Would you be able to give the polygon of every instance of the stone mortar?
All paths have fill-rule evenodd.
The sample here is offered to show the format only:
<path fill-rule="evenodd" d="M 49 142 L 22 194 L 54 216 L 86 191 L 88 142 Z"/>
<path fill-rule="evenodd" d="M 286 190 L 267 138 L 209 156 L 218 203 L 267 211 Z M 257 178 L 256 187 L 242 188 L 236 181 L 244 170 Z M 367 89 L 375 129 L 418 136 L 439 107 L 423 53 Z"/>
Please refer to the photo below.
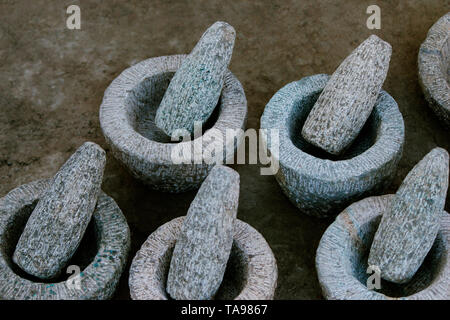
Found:
<path fill-rule="evenodd" d="M 316 256 L 316 267 L 319 281 L 325 298 L 344 300 L 350 299 L 367 300 L 396 299 L 420 300 L 439 299 L 450 300 L 450 216 L 445 210 L 442 214 L 440 230 L 433 246 L 419 270 L 409 282 L 401 285 L 381 280 L 381 289 L 376 291 L 367 289 L 367 279 L 371 274 L 366 273 L 368 266 L 367 260 L 373 238 L 381 220 L 382 214 L 387 211 L 395 195 L 385 195 L 376 197 L 370 197 L 355 203 L 344 210 L 328 228 L 321 239 Z"/>
<path fill-rule="evenodd" d="M 425 97 L 431 108 L 440 120 L 450 129 L 450 36 L 450 12 L 438 20 L 430 29 L 425 40 L 421 45 L 418 56 L 418 66 L 419 80 Z"/>
<path fill-rule="evenodd" d="M 234 226 L 233 246 L 223 281 L 215 297 L 218 300 L 256 300 L 268 300 L 273 299 L 277 283 L 278 274 L 276 260 L 269 246 L 261 234 L 248 224 L 237 219 Z M 129 282 L 131 298 L 135 300 L 164 300 L 169 299 L 166 289 L 166 282 L 173 249 L 181 229 L 184 217 L 178 217 L 163 225 L 150 235 L 134 258 L 131 266 Z"/>
<path fill-rule="evenodd" d="M 170 82 L 172 77 L 186 55 L 174 55 L 147 59 L 123 71 L 110 85 L 105 92 L 100 109 L 100 124 L 105 138 L 115 157 L 127 167 L 133 176 L 156 190 L 171 192 L 181 192 L 198 188 L 207 175 L 214 164 L 209 164 L 204 161 L 193 163 L 175 164 L 171 158 L 174 147 L 194 150 L 194 143 L 202 138 L 202 150 L 206 150 L 213 140 L 221 139 L 225 140 L 226 129 L 244 129 L 247 117 L 247 104 L 245 95 L 242 85 L 230 71 L 226 72 L 222 93 L 218 104 L 210 118 L 203 128 L 203 135 L 191 141 L 177 142 L 171 142 L 171 138 L 158 128 L 154 122 L 156 111 Z M 234 152 L 242 140 L 238 138 L 231 152 L 223 156 L 223 161 L 234 156 Z M 218 130 L 208 130 L 213 128 Z"/>
<path fill-rule="evenodd" d="M 279 154 L 268 138 L 263 140 L 268 147 L 272 157 L 279 160 L 280 167 L 275 176 L 283 191 L 293 203 L 302 211 L 313 216 L 324 217 L 337 214 L 349 204 L 364 197 L 382 192 L 391 182 L 395 175 L 398 163 L 401 157 L 404 140 L 404 125 L 402 116 L 395 101 L 389 94 L 382 90 L 371 114 L 357 138 L 345 153 L 339 156 L 332 156 L 305 141 L 299 133 L 301 128 L 309 113 L 328 80 L 329 76 L 324 74 L 320 74 L 301 79 L 285 86 L 276 93 L 266 106 L 261 121 L 261 128 L 270 130 L 275 129 L 279 130 Z"/>
<path fill-rule="evenodd" d="M 112 198 L 101 192 L 89 226 L 75 256 L 69 261 L 68 265 L 78 265 L 80 269 L 80 290 L 75 287 L 70 288 L 66 282 L 70 274 L 61 277 L 46 283 L 23 272 L 12 261 L 12 255 L 20 236 L 30 215 L 40 198 L 48 187 L 50 180 L 39 180 L 23 185 L 13 190 L 0 200 L 0 300 L 90 300 L 108 299 L 112 297 L 125 266 L 130 244 L 130 232 L 125 218 L 117 205 Z"/>

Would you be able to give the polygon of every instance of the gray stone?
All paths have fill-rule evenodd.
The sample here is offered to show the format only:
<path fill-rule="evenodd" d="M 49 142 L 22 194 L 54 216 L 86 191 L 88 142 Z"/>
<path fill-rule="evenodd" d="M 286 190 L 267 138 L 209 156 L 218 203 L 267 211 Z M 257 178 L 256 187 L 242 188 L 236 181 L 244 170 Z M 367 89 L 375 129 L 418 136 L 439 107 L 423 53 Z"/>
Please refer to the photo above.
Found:
<path fill-rule="evenodd" d="M 200 122 L 203 124 L 211 115 L 218 102 L 222 89 L 227 68 L 231 59 L 235 38 L 235 31 L 232 26 L 224 22 L 217 22 L 208 28 L 192 51 L 183 62 L 172 79 L 166 91 L 156 114 L 156 125 L 171 137 L 176 129 L 184 129 L 191 133 L 194 133 L 194 122 Z"/>
<path fill-rule="evenodd" d="M 373 34 L 357 47 L 340 65 L 331 77 L 308 116 L 301 131 L 303 138 L 310 143 L 332 154 L 338 155 L 344 151 L 356 138 L 370 115 L 375 104 L 388 71 L 392 49 L 390 45 Z"/>
<path fill-rule="evenodd" d="M 12 256 L 18 239 L 21 233 L 40 198 L 44 196 L 47 190 L 51 185 L 51 180 L 39 180 L 19 187 L 11 191 L 4 197 L 0 199 L 0 300 L 101 300 L 111 298 L 115 291 L 121 275 L 125 267 L 130 245 L 130 231 L 125 218 L 120 209 L 112 198 L 101 192 L 98 198 L 96 207 L 92 216 L 91 224 L 87 230 L 88 237 L 84 239 L 79 249 L 69 264 L 80 267 L 80 277 L 79 286 L 70 286 L 69 277 L 74 276 L 74 272 L 68 273 L 64 272 L 55 282 L 34 281 L 22 276 L 13 265 Z"/>
<path fill-rule="evenodd" d="M 203 300 L 212 299 L 216 293 L 222 281 L 229 256 L 231 251 L 233 240 L 233 227 L 237 212 L 239 196 L 239 174 L 231 168 L 219 165 L 214 167 L 203 183 L 190 206 L 181 231 L 176 243 L 170 266 L 167 283 L 167 291 L 172 298 L 179 300 Z"/>
<path fill-rule="evenodd" d="M 297 134 L 318 97 L 328 81 L 329 76 L 321 74 L 308 77 L 285 86 L 274 95 L 266 106 L 261 121 L 261 129 L 278 130 L 279 146 L 271 139 L 271 135 L 263 136 L 263 142 L 267 145 L 272 157 L 279 160 L 280 168 L 275 176 L 283 191 L 298 208 L 305 213 L 320 217 L 336 215 L 351 203 L 372 194 L 382 192 L 390 183 L 395 175 L 398 163 L 401 157 L 404 140 L 404 125 L 402 116 L 394 99 L 386 91 L 381 91 L 371 115 L 352 146 L 342 155 L 334 156 L 310 144 Z"/>
<path fill-rule="evenodd" d="M 219 103 L 213 115 L 204 127 L 205 132 L 194 140 L 175 143 L 155 126 L 154 119 L 156 111 L 174 73 L 180 66 L 186 55 L 174 55 L 154 58 L 149 59 L 136 64 L 122 72 L 111 84 L 106 91 L 100 109 L 100 124 L 106 141 L 109 145 L 113 154 L 130 172 L 137 179 L 157 190 L 169 192 L 180 192 L 198 188 L 214 165 L 206 162 L 202 159 L 197 162 L 190 158 L 183 163 L 174 163 L 172 157 L 175 149 L 180 147 L 193 150 L 196 143 L 201 144 L 202 150 L 206 150 L 215 141 L 226 141 L 226 129 L 232 130 L 245 129 L 247 114 L 247 104 L 244 91 L 239 81 L 230 71 L 226 71 L 224 85 Z M 238 139 L 223 158 L 223 162 L 233 157 L 242 140 Z"/>
<path fill-rule="evenodd" d="M 384 214 L 372 244 L 369 257 L 369 264 L 378 266 L 381 271 L 381 276 L 385 279 L 395 283 L 404 283 L 410 281 L 423 262 L 434 242 L 439 229 L 440 216 L 444 210 L 448 186 L 449 170 L 449 155 L 443 148 L 435 148 L 424 157 L 409 173 L 396 193 L 390 209 Z"/>
<path fill-rule="evenodd" d="M 106 158 L 104 149 L 93 143 L 87 141 L 70 157 L 53 178 L 48 189 L 40 199 L 31 215 L 17 244 L 13 257 L 13 261 L 26 272 L 42 279 L 49 279 L 57 276 L 75 252 L 91 219 L 100 191 Z"/>
<path fill-rule="evenodd" d="M 444 210 L 441 214 L 440 230 L 432 248 L 421 267 L 411 281 L 405 284 L 395 284 L 381 279 L 380 284 L 381 288 L 370 290 L 366 284 L 375 284 L 373 271 L 367 272 L 368 267 L 367 258 L 374 236 L 379 226 L 382 215 L 388 212 L 395 195 L 386 195 L 375 197 L 370 197 L 352 204 L 337 216 L 336 220 L 328 227 L 321 239 L 317 250 L 316 259 L 317 276 L 325 298 L 335 300 L 391 300 L 395 299 L 408 300 L 450 300 L 450 214 Z"/>
<path fill-rule="evenodd" d="M 419 80 L 426 99 L 430 107 L 448 128 L 450 128 L 450 12 L 438 20 L 430 29 L 425 40 L 421 45 L 418 56 L 418 64 Z"/>
<path fill-rule="evenodd" d="M 269 300 L 273 299 L 277 283 L 278 272 L 276 260 L 270 247 L 262 235 L 252 227 L 243 221 L 236 219 L 234 224 L 233 245 L 225 274 L 221 285 L 215 297 L 216 300 Z M 168 272 L 174 247 L 182 228 L 185 217 L 178 217 L 161 226 L 149 236 L 135 256 L 131 265 L 129 281 L 130 292 L 132 300 L 165 300 L 170 298 L 165 290 Z"/>

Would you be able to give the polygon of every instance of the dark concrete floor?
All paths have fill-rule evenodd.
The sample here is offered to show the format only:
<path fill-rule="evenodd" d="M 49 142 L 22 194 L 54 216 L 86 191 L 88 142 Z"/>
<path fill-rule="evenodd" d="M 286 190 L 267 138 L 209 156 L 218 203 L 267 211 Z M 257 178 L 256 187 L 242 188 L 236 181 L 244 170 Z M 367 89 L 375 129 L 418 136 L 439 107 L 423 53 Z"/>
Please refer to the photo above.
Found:
<path fill-rule="evenodd" d="M 397 101 L 404 117 L 406 128 L 406 143 L 402 160 L 390 192 L 394 191 L 415 163 L 436 145 L 450 150 L 449 134 L 430 112 L 424 99 L 417 80 L 416 61 L 419 47 L 431 25 L 450 9 L 449 0 L 377 1 L 373 0 L 245 1 L 183 1 L 163 0 L 141 1 L 79 1 L 73 0 L 31 1 L 0 0 L 0 197 L 18 185 L 40 178 L 52 176 L 76 148 L 88 140 L 98 143 L 109 151 L 99 127 L 98 112 L 105 88 L 122 70 L 139 61 L 150 57 L 189 52 L 206 28 L 217 20 L 225 20 L 236 28 L 237 38 L 230 68 L 243 84 L 248 99 L 249 115 L 248 127 L 257 128 L 265 105 L 274 93 L 287 83 L 315 73 L 332 73 L 342 60 L 361 42 L 374 32 L 393 45 L 393 52 L 389 73 L 384 87 Z M 276 255 L 280 272 L 276 299 L 320 299 L 321 295 L 314 266 L 315 251 L 321 236 L 331 221 L 309 217 L 297 210 L 282 193 L 273 177 L 260 175 L 257 165 L 235 165 L 241 176 L 241 187 L 238 217 L 252 225 L 264 235 Z M 115 199 L 127 217 L 132 233 L 132 248 L 130 260 L 149 234 L 159 226 L 175 217 L 185 214 L 196 192 L 174 195 L 155 192 L 134 180 L 108 152 L 108 160 L 102 188 Z M 80 4 L 82 17 L 82 30 L 66 30 L 65 10 L 69 4 Z M 366 28 L 366 9 L 371 3 L 381 6 L 382 28 L 374 31 Z M 122 299 L 129 298 L 127 272 L 123 275 L 116 297 Z"/>

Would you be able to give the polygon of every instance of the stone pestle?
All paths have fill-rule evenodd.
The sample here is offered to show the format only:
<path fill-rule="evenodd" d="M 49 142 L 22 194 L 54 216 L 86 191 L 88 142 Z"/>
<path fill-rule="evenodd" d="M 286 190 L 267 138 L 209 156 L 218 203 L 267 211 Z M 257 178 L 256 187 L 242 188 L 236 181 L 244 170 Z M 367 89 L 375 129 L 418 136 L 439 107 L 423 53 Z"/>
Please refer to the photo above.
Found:
<path fill-rule="evenodd" d="M 50 279 L 59 275 L 78 247 L 92 216 L 100 192 L 106 158 L 105 151 L 95 143 L 86 142 L 69 158 L 52 179 L 48 188 L 38 202 L 31 215 L 16 246 L 13 256 L 13 261 L 27 273 L 42 279 Z"/>
<path fill-rule="evenodd" d="M 439 229 L 441 216 L 443 213 L 448 186 L 449 168 L 449 156 L 446 150 L 439 148 L 434 148 L 411 170 L 396 193 L 389 209 L 384 213 L 372 243 L 368 260 L 369 265 L 379 266 L 383 279 L 399 284 L 409 282 L 419 268 L 433 244 Z"/>
<path fill-rule="evenodd" d="M 340 65 L 332 75 L 309 114 L 303 126 L 301 133 L 304 139 L 310 143 L 334 155 L 339 155 L 349 147 L 359 133 L 372 111 L 387 74 L 392 50 L 391 45 L 376 36 L 372 35 L 357 47 Z"/>
<path fill-rule="evenodd" d="M 178 129 L 186 130 L 190 133 L 194 133 L 194 122 L 205 123 L 211 115 L 219 100 L 224 82 L 224 77 L 231 59 L 235 38 L 235 29 L 225 22 L 217 22 L 208 28 L 192 51 L 183 62 L 173 77 L 167 89 L 157 110 L 155 121 L 157 126 L 171 137 Z"/>
<path fill-rule="evenodd" d="M 188 211 L 174 249 L 170 266 L 167 283 L 167 292 L 173 298 L 179 300 L 205 300 L 212 299 L 217 291 L 222 281 L 233 242 L 233 227 L 237 212 L 239 195 L 239 174 L 232 169 L 218 164 L 212 170 L 201 186 Z"/>

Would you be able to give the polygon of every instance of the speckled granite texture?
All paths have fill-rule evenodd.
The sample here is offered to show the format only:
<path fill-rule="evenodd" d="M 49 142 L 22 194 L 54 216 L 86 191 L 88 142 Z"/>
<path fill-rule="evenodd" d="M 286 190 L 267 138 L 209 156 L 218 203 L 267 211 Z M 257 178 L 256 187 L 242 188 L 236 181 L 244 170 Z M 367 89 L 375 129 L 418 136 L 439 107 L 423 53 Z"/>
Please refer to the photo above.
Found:
<path fill-rule="evenodd" d="M 106 159 L 105 151 L 95 143 L 86 142 L 69 158 L 52 179 L 49 187 L 40 199 L 27 222 L 18 242 L 12 260 L 26 272 L 42 279 L 50 279 L 58 276 L 77 249 L 82 239 L 93 213 L 101 187 Z"/>
<path fill-rule="evenodd" d="M 271 249 L 261 234 L 245 222 L 236 219 L 234 227 L 233 245 L 223 281 L 215 297 L 218 300 L 264 300 L 273 299 L 277 283 L 278 271 L 276 261 Z M 150 235 L 135 256 L 131 265 L 129 283 L 131 298 L 135 300 L 163 300 L 170 299 L 165 289 L 166 285 L 167 275 L 174 246 L 182 228 L 184 217 L 174 219 L 158 228 L 155 232 Z"/>
<path fill-rule="evenodd" d="M 307 116 L 329 79 L 328 75 L 320 74 L 301 79 L 285 86 L 276 93 L 267 104 L 261 119 L 261 129 L 278 129 L 280 142 L 279 151 L 279 158 L 280 168 L 275 177 L 284 192 L 293 203 L 302 211 L 308 214 L 320 217 L 330 216 L 338 213 L 351 203 L 364 197 L 382 192 L 390 183 L 395 174 L 396 169 L 401 156 L 405 136 L 403 118 L 394 99 L 386 91 L 381 91 L 371 115 L 352 146 L 343 155 L 333 157 L 306 142 L 299 133 Z M 271 140 L 265 141 L 274 158 L 276 154 L 272 150 Z"/>
<path fill-rule="evenodd" d="M 374 35 L 372 35 L 357 47 L 339 66 L 330 78 L 310 112 L 301 130 L 301 134 L 306 141 L 334 155 L 341 154 L 355 139 L 366 122 L 372 111 L 387 74 L 392 50 L 391 45 Z"/>
<path fill-rule="evenodd" d="M 170 137 L 178 129 L 183 129 L 192 134 L 194 130 L 194 122 L 200 122 L 204 124 L 211 115 L 218 102 L 224 82 L 226 72 L 231 59 L 236 34 L 234 28 L 227 23 L 219 21 L 210 26 L 205 32 L 190 54 L 185 59 L 173 77 L 156 112 L 155 124 Z"/>
<path fill-rule="evenodd" d="M 372 241 L 382 216 L 390 207 L 395 195 L 385 195 L 377 197 L 370 197 L 355 203 L 344 210 L 328 228 L 322 237 L 316 255 L 316 266 L 318 278 L 325 298 L 342 300 L 346 299 L 369 300 L 394 299 L 429 300 L 450 299 L 450 215 L 445 211 L 441 213 L 440 230 L 432 248 L 421 267 L 410 282 L 401 285 L 381 280 L 381 290 L 368 290 L 367 285 L 367 279 L 373 273 L 367 273 L 368 264 L 367 259 Z"/>
<path fill-rule="evenodd" d="M 418 56 L 418 65 L 419 79 L 422 89 L 430 107 L 445 125 L 450 129 L 450 36 L 450 12 L 438 20 L 430 29 L 425 40 L 422 44 Z"/>
<path fill-rule="evenodd" d="M 175 246 L 169 270 L 167 285 L 167 291 L 172 298 L 179 300 L 205 300 L 212 299 L 216 293 L 222 281 L 233 242 L 233 228 L 237 213 L 239 198 L 239 174 L 231 168 L 219 165 L 214 167 L 201 186 L 195 198 L 190 206 Z"/>
<path fill-rule="evenodd" d="M 410 171 L 397 192 L 390 208 L 384 213 L 379 227 L 375 235 L 371 248 L 369 258 L 369 264 L 378 266 L 384 279 L 396 283 L 406 283 L 411 279 L 419 268 L 433 244 L 439 230 L 440 216 L 444 210 L 448 186 L 449 172 L 449 155 L 443 148 L 435 148 L 430 152 Z"/>
<path fill-rule="evenodd" d="M 109 299 L 113 294 L 125 265 L 130 245 L 130 232 L 125 218 L 117 205 L 112 198 L 103 193 L 99 196 L 95 210 L 92 216 L 92 221 L 86 233 L 90 236 L 83 240 L 78 251 L 69 263 L 71 265 L 77 265 L 81 268 L 79 289 L 75 286 L 71 287 L 67 285 L 68 274 L 52 283 L 46 283 L 21 273 L 19 268 L 15 266 L 11 259 L 17 242 L 28 218 L 41 197 L 45 194 L 45 190 L 50 186 L 50 180 L 39 180 L 21 186 L 13 190 L 0 200 L 0 299 L 10 300 L 14 299 L 19 300 L 27 299 L 38 300 L 62 300 Z"/>
<path fill-rule="evenodd" d="M 247 117 L 247 104 L 244 91 L 240 83 L 230 71 L 226 71 L 221 97 L 213 115 L 205 126 L 203 135 L 189 142 L 170 143 L 170 138 L 157 128 L 154 121 L 156 111 L 173 75 L 180 66 L 186 55 L 175 55 L 147 59 L 123 71 L 120 76 L 116 78 L 106 90 L 100 110 L 100 124 L 107 143 L 111 146 L 114 156 L 126 166 L 134 177 L 157 190 L 172 192 L 181 192 L 199 187 L 213 166 L 203 160 L 195 164 L 194 157 L 181 164 L 174 164 L 172 157 L 173 148 L 184 148 L 193 152 L 195 143 L 199 143 L 203 146 L 202 151 L 214 147 L 214 143 L 221 143 L 226 140 L 226 129 L 244 129 Z M 234 156 L 234 152 L 242 140 L 238 138 L 236 143 L 232 141 L 233 145 L 227 149 L 233 151 L 223 155 L 223 160 Z M 218 130 L 207 130 L 213 128 Z"/>

